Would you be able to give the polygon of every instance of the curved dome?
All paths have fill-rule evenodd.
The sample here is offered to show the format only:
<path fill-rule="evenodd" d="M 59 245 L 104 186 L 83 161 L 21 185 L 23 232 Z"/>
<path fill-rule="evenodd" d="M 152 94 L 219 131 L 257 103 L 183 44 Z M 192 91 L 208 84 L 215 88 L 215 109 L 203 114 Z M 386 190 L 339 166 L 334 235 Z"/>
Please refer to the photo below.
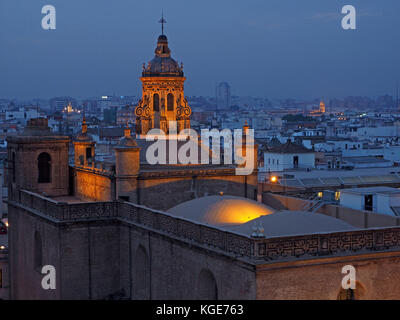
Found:
<path fill-rule="evenodd" d="M 84 142 L 92 142 L 93 140 L 92 136 L 86 132 L 87 133 L 83 133 L 81 132 L 75 136 L 74 139 L 75 141 Z"/>
<path fill-rule="evenodd" d="M 78 134 L 74 136 L 73 140 L 77 142 L 93 142 L 93 138 L 92 137 L 87 131 L 87 126 L 85 118 L 84 118 L 82 122 L 82 130 Z"/>
<path fill-rule="evenodd" d="M 216 226 L 233 225 L 242 224 L 250 220 L 255 219 L 263 215 L 268 215 L 273 213 L 274 209 L 268 207 L 255 201 L 246 198 L 223 195 L 225 196 L 208 196 L 199 198 L 182 203 L 168 210 L 169 213 L 192 220 Z"/>
<path fill-rule="evenodd" d="M 145 70 L 144 75 L 148 75 L 146 76 L 159 74 L 170 75 L 181 75 L 181 70 L 178 64 L 175 60 L 170 57 L 158 57 L 156 56 L 155 58 L 151 60 L 148 64 L 148 68 Z"/>
<path fill-rule="evenodd" d="M 120 139 L 117 145 L 118 148 L 128 148 L 137 147 L 138 145 L 135 139 L 131 136 L 131 132 L 129 128 L 125 128 L 124 131 L 124 136 L 121 138 Z"/>
<path fill-rule="evenodd" d="M 249 236 L 252 234 L 254 225 L 258 226 L 261 223 L 264 229 L 264 234 L 266 238 L 271 237 L 286 236 L 299 235 L 323 233 L 332 232 L 356 230 L 356 228 L 341 220 L 323 214 L 298 211 L 288 211 L 284 210 L 267 216 L 263 216 L 239 226 L 228 227 L 231 231 Z"/>
<path fill-rule="evenodd" d="M 118 147 L 136 147 L 138 146 L 136 140 L 134 138 L 130 137 L 123 137 L 119 140 L 118 145 Z"/>
<path fill-rule="evenodd" d="M 142 74 L 144 77 L 155 76 L 183 76 L 183 71 L 181 66 L 171 57 L 171 53 L 168 45 L 168 41 L 166 35 L 160 35 L 158 39 L 157 46 L 155 50 L 155 57 L 150 61 L 144 69 Z"/>

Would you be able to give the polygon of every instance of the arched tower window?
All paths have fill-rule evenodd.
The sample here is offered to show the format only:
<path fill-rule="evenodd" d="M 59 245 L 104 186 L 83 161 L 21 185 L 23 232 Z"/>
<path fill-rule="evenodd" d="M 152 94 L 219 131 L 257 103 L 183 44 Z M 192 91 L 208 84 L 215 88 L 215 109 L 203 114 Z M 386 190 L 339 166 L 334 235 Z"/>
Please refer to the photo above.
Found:
<path fill-rule="evenodd" d="M 86 150 L 86 158 L 88 161 L 92 160 L 92 149 L 91 147 L 87 147 Z"/>
<path fill-rule="evenodd" d="M 153 111 L 158 112 L 159 110 L 159 96 L 156 92 L 153 96 Z"/>
<path fill-rule="evenodd" d="M 41 153 L 38 157 L 38 183 L 50 183 L 51 181 L 51 158 L 49 154 L 44 152 L 45 153 Z"/>
<path fill-rule="evenodd" d="M 167 96 L 167 111 L 173 111 L 174 109 L 174 98 L 173 94 L 169 93 Z"/>
<path fill-rule="evenodd" d="M 42 267 L 43 263 L 43 255 L 42 240 L 39 232 L 37 230 L 34 235 L 34 267 L 35 269 L 39 269 Z"/>

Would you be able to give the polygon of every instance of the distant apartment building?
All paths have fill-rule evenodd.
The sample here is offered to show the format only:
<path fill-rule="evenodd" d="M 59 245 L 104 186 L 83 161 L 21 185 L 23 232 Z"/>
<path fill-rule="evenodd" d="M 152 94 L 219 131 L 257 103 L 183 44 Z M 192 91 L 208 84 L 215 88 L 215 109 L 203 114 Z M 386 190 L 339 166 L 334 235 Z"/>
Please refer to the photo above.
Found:
<path fill-rule="evenodd" d="M 34 118 L 38 118 L 39 114 L 37 109 L 21 108 L 20 108 L 15 110 L 10 111 L 6 111 L 5 118 L 6 121 L 10 121 L 14 120 L 22 122 L 25 126 L 27 120 Z"/>
<path fill-rule="evenodd" d="M 229 84 L 226 82 L 222 82 L 217 85 L 216 91 L 217 107 L 218 110 L 228 110 L 231 104 L 231 90 Z"/>
<path fill-rule="evenodd" d="M 7 110 L 9 105 L 10 105 L 11 101 L 7 99 L 0 99 L 0 110 Z"/>
<path fill-rule="evenodd" d="M 97 102 L 97 117 L 102 120 L 109 120 L 110 116 L 114 118 L 116 118 L 116 114 L 117 109 L 123 106 L 123 102 L 117 97 L 104 95 Z M 115 114 L 112 116 L 110 115 Z"/>
<path fill-rule="evenodd" d="M 385 160 L 389 160 L 394 162 L 395 163 L 399 164 L 400 162 L 400 146 L 396 145 L 397 146 L 388 146 L 384 147 L 383 152 L 383 157 Z"/>
<path fill-rule="evenodd" d="M 400 216 L 400 190 L 396 188 L 381 186 L 375 186 L 377 187 L 355 188 L 345 189 L 341 190 L 340 205 L 346 207 L 358 210 L 369 211 L 394 216 Z"/>
<path fill-rule="evenodd" d="M 128 105 L 124 107 L 117 110 L 116 115 L 116 121 L 117 125 L 135 124 L 133 123 L 135 123 L 136 115 L 135 117 L 134 107 Z"/>
<path fill-rule="evenodd" d="M 367 126 L 353 125 L 349 125 L 339 128 L 337 128 L 336 132 L 339 137 L 351 137 L 363 139 L 375 139 L 379 140 L 388 138 L 389 137 L 396 137 L 400 136 L 400 130 L 398 124 L 391 124 L 393 125 L 377 126 Z"/>
<path fill-rule="evenodd" d="M 315 151 L 308 149 L 301 145 L 295 144 L 289 140 L 285 144 L 273 147 L 266 150 L 264 154 L 264 171 L 282 171 L 290 169 L 308 169 L 315 168 Z"/>

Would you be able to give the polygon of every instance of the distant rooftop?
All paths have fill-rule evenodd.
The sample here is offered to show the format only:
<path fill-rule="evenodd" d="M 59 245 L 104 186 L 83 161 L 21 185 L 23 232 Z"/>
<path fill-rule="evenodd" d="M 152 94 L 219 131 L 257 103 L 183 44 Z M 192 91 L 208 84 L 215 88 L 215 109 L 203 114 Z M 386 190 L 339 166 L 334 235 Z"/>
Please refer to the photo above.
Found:
<path fill-rule="evenodd" d="M 392 161 L 379 158 L 372 156 L 357 156 L 355 157 L 343 157 L 343 160 L 346 162 L 357 163 L 361 164 L 362 163 L 389 163 Z"/>
<path fill-rule="evenodd" d="M 315 151 L 313 150 L 308 149 L 302 145 L 294 143 L 289 140 L 284 144 L 280 145 L 277 145 L 267 150 L 267 152 L 272 153 L 278 153 L 283 154 L 283 153 L 287 154 L 296 153 L 312 153 Z"/>
<path fill-rule="evenodd" d="M 275 175 L 279 177 L 277 183 L 283 186 L 298 188 L 317 187 L 339 186 L 344 185 L 355 186 L 373 184 L 400 184 L 400 167 L 384 167 L 382 168 L 367 168 L 348 170 L 312 170 L 308 171 L 304 170 L 291 170 L 281 172 L 259 173 L 259 181 L 264 183 L 266 176 Z"/>
<path fill-rule="evenodd" d="M 400 194 L 400 189 L 389 187 L 381 186 L 377 186 L 375 187 L 371 187 L 355 188 L 345 189 L 340 192 L 346 193 L 361 194 L 361 195 L 370 194 L 384 194 L 388 195 L 393 194 Z"/>

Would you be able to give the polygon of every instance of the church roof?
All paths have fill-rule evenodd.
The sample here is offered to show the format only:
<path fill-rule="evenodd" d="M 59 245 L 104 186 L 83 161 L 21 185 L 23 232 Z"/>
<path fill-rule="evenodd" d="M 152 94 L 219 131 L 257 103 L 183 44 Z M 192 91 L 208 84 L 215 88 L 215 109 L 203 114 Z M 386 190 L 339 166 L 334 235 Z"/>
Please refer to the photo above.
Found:
<path fill-rule="evenodd" d="M 158 39 L 157 46 L 155 50 L 155 56 L 152 60 L 148 62 L 147 67 L 145 65 L 142 73 L 142 77 L 173 76 L 183 77 L 183 69 L 171 56 L 171 52 L 168 46 L 168 38 L 164 35 L 160 35 Z"/>
<path fill-rule="evenodd" d="M 218 195 L 216 196 L 208 196 L 199 198 L 182 203 L 168 210 L 168 212 L 174 215 L 199 222 L 215 226 L 236 225 L 241 224 L 264 215 L 272 214 L 275 210 L 253 200 L 246 198 L 224 195 Z"/>
<path fill-rule="evenodd" d="M 260 222 L 264 229 L 264 233 L 265 237 L 275 237 L 299 235 L 335 232 L 356 230 L 356 228 L 341 220 L 323 214 L 298 211 L 285 211 L 287 210 L 260 217 L 246 223 L 236 226 L 227 227 L 232 231 L 249 236 L 253 231 L 254 225 L 259 226 Z"/>

